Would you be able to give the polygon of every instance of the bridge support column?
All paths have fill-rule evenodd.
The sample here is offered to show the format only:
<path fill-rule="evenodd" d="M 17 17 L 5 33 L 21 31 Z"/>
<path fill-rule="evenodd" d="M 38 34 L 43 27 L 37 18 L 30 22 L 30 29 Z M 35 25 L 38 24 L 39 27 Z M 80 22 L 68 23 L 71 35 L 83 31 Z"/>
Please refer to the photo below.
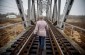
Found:
<path fill-rule="evenodd" d="M 41 14 L 42 16 L 42 7 L 41 0 L 37 0 L 37 16 L 38 18 Z"/>
<path fill-rule="evenodd" d="M 31 3 L 31 16 L 30 14 L 31 19 L 29 20 L 35 21 L 35 0 L 32 0 Z"/>
<path fill-rule="evenodd" d="M 52 20 L 52 0 L 50 0 L 50 20 Z"/>
<path fill-rule="evenodd" d="M 58 22 L 59 25 L 59 28 L 63 28 L 64 26 L 63 22 L 65 22 L 70 10 L 73 4 L 74 0 L 66 0 L 66 2 L 63 12 L 63 18 L 62 16 L 59 20 L 59 24 Z"/>
<path fill-rule="evenodd" d="M 51 6 L 52 0 L 48 0 L 48 17 L 51 21 L 51 15 L 52 17 L 51 12 L 52 14 Z"/>
<path fill-rule="evenodd" d="M 31 9 L 29 8 L 31 8 L 30 5 L 31 5 L 31 1 L 29 0 L 28 1 L 28 20 L 30 20 L 30 13 Z"/>
<path fill-rule="evenodd" d="M 39 14 L 39 1 L 37 0 L 37 19 L 35 20 L 38 20 Z"/>
<path fill-rule="evenodd" d="M 57 26 L 59 26 L 60 14 L 60 10 L 61 4 L 61 0 L 58 0 L 58 6 L 57 17 Z"/>
<path fill-rule="evenodd" d="M 52 22 L 58 21 L 57 20 L 57 0 L 54 0 L 54 2 L 53 13 Z"/>
<path fill-rule="evenodd" d="M 23 21 L 27 21 L 26 20 L 26 16 L 24 12 L 23 5 L 22 4 L 22 0 L 16 0 L 17 6 L 18 8 Z M 27 22 L 25 22 L 24 25 L 25 27 L 29 27 L 28 26 Z"/>

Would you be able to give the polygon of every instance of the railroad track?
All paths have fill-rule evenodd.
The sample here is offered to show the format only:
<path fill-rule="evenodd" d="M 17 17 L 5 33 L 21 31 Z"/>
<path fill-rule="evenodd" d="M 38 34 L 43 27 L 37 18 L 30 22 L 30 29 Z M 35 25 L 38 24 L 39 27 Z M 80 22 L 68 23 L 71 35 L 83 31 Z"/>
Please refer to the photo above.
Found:
<path fill-rule="evenodd" d="M 74 47 L 71 43 L 70 45 L 70 42 L 66 39 L 65 39 L 61 33 L 57 30 L 56 29 L 49 21 L 47 21 L 49 25 L 50 29 L 51 30 L 47 31 L 47 35 L 49 36 L 45 37 L 45 46 L 44 51 L 41 52 L 43 53 L 40 52 L 39 47 L 39 37 L 38 37 L 34 35 L 33 34 L 34 27 L 32 28 L 30 28 L 30 30 L 26 32 L 22 37 L 21 35 L 21 38 L 16 41 L 11 47 L 12 48 L 7 49 L 6 52 L 2 53 L 2 55 L 81 55 Z"/>
<path fill-rule="evenodd" d="M 57 48 L 55 45 L 54 41 L 52 37 L 51 32 L 49 32 L 47 37 L 45 37 L 45 46 L 44 51 L 40 52 L 42 50 L 39 50 L 39 37 L 37 36 L 33 36 L 32 34 L 31 38 L 32 37 L 30 40 L 27 44 L 26 46 L 25 44 L 25 46 L 21 52 L 20 51 L 19 55 L 57 55 L 58 54 L 59 55 Z"/>
<path fill-rule="evenodd" d="M 11 47 L 6 50 L 7 51 L 1 54 L 2 55 L 16 55 L 20 50 L 26 41 L 27 40 L 34 29 L 34 27 L 31 27 L 27 32 L 22 35 L 24 36 L 21 36 L 18 40 L 14 42 L 15 43 L 11 45 Z"/>
<path fill-rule="evenodd" d="M 30 31 L 28 31 L 24 34 L 24 36 L 27 36 L 27 34 L 31 34 L 31 35 L 28 36 L 31 38 L 29 40 L 25 39 L 21 41 L 21 39 L 24 39 L 22 38 L 23 36 L 19 39 L 11 46 L 12 47 L 6 50 L 7 51 L 2 54 L 2 55 L 39 55 L 40 54 L 41 55 L 42 54 L 42 55 L 57 55 L 58 54 L 59 55 L 59 51 L 57 50 L 57 47 L 55 46 L 56 45 L 53 39 L 53 37 L 52 37 L 51 32 L 49 31 L 48 36 L 47 37 L 45 37 L 45 48 L 44 48 L 44 51 L 42 51 L 42 53 L 40 53 L 41 50 L 39 50 L 39 37 L 36 37 L 35 35 L 32 34 L 32 33 L 29 33 L 31 31 L 32 32 L 33 28 L 30 29 Z M 21 45 L 19 43 L 22 43 L 22 41 L 25 41 L 23 45 Z M 23 48 L 22 48 L 23 47 Z M 44 52 L 44 53 L 43 53 Z"/>
<path fill-rule="evenodd" d="M 47 20 L 46 20 L 50 27 L 51 31 L 54 35 L 55 36 L 54 39 L 55 40 L 57 41 L 57 46 L 59 47 L 60 47 L 61 54 L 63 51 L 63 54 L 61 55 L 83 55 L 77 50 L 76 50 L 74 46 L 61 34 L 51 23 L 52 22 L 50 22 Z M 59 45 L 60 46 L 58 46 L 58 45 Z"/>

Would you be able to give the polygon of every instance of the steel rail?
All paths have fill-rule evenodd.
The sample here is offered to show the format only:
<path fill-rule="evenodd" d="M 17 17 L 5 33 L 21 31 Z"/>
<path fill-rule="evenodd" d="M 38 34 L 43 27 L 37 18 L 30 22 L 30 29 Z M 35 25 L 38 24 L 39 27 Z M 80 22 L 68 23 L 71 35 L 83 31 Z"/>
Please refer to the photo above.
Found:
<path fill-rule="evenodd" d="M 53 38 L 56 44 L 56 47 L 58 47 L 58 50 L 60 55 L 64 55 L 63 51 L 62 51 L 60 46 L 59 45 L 57 40 L 56 39 L 55 35 L 53 33 L 52 29 L 50 27 L 50 30 L 53 36 Z M 48 21 L 52 23 L 52 22 L 48 20 Z M 49 27 L 51 26 L 49 25 L 48 23 Z"/>
<path fill-rule="evenodd" d="M 64 54 L 59 45 L 57 40 L 56 39 L 55 34 L 54 36 L 52 29 L 51 31 L 51 27 L 50 30 L 53 36 L 53 38 L 56 44 L 56 47 L 58 47 L 58 50 L 60 55 L 64 55 Z"/>
<path fill-rule="evenodd" d="M 28 41 L 31 37 L 33 33 L 32 31 L 31 35 L 27 38 L 27 40 L 19 51 L 16 55 L 19 55 L 23 49 L 25 45 L 26 45 Z"/>

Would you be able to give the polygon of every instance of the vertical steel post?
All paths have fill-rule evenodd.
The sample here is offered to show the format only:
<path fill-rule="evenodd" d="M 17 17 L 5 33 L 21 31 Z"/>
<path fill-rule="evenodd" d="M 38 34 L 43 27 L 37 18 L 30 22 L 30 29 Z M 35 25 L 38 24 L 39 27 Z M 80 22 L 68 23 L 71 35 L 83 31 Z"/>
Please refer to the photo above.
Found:
<path fill-rule="evenodd" d="M 68 16 L 70 11 L 73 4 L 74 0 L 66 0 L 66 2 L 63 13 L 63 17 L 60 17 L 62 18 L 58 21 L 60 21 L 59 24 L 59 28 L 63 28 L 64 27 L 63 22 L 65 22 L 67 17 Z"/>
<path fill-rule="evenodd" d="M 23 5 L 22 4 L 22 0 L 16 0 L 17 6 L 18 8 L 23 21 L 27 21 L 26 20 L 26 16 L 24 12 Z M 25 27 L 29 27 L 28 26 L 27 22 L 25 22 L 24 25 Z"/>
<path fill-rule="evenodd" d="M 52 19 L 52 0 L 50 0 L 50 19 Z"/>
<path fill-rule="evenodd" d="M 32 1 L 28 0 L 28 18 L 30 21 L 30 6 L 31 2 Z"/>
<path fill-rule="evenodd" d="M 54 2 L 53 13 L 54 13 L 52 18 L 52 22 L 54 22 L 54 19 L 56 22 L 57 18 L 57 0 L 54 0 Z"/>
<path fill-rule="evenodd" d="M 33 19 L 34 21 L 34 9 L 35 5 L 34 7 L 35 3 L 34 5 L 34 0 L 31 0 L 31 16 L 30 16 L 32 21 Z"/>
<path fill-rule="evenodd" d="M 60 12 L 61 0 L 58 0 L 58 8 L 57 15 L 58 13 L 57 18 L 57 26 L 59 26 L 60 14 Z"/>
<path fill-rule="evenodd" d="M 39 1 L 37 0 L 37 19 L 35 20 L 38 20 L 39 14 Z"/>
<path fill-rule="evenodd" d="M 35 3 L 34 6 L 34 16 L 36 22 L 36 16 L 35 7 Z"/>

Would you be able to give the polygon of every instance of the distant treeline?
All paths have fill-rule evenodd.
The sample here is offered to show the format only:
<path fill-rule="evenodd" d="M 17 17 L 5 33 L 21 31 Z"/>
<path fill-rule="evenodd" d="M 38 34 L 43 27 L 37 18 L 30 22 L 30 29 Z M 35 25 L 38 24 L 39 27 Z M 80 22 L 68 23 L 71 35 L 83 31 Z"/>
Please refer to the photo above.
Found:
<path fill-rule="evenodd" d="M 81 18 L 85 18 L 85 15 L 69 15 L 68 18 L 76 18 L 80 19 Z"/>
<path fill-rule="evenodd" d="M 68 17 L 78 18 L 83 17 L 81 18 L 85 18 L 85 15 L 68 15 Z M 63 15 L 60 15 L 61 18 Z"/>

